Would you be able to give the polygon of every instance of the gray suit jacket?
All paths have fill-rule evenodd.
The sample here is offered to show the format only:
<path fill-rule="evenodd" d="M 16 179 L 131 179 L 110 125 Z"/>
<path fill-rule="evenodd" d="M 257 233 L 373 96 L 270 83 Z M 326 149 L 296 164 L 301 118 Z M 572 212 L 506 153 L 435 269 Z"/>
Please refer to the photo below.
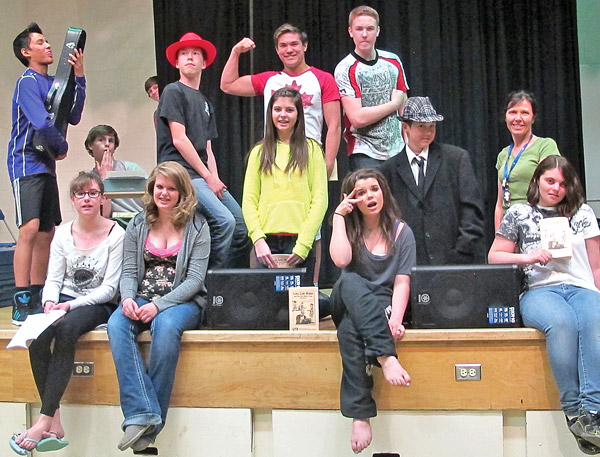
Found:
<path fill-rule="evenodd" d="M 426 172 L 424 194 L 418 189 L 404 148 L 400 153 L 385 162 L 381 168 L 401 209 L 403 218 L 411 228 L 415 236 L 418 265 L 433 265 L 479 263 L 484 263 L 482 240 L 484 224 L 481 195 L 467 151 L 458 147 L 434 142 L 430 145 Z"/>

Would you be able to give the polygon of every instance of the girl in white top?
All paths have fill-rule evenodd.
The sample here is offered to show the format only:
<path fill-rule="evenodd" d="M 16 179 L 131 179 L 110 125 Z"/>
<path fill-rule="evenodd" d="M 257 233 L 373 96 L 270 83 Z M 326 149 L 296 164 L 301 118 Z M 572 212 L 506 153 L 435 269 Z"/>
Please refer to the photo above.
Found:
<path fill-rule="evenodd" d="M 9 444 L 17 454 L 25 455 L 35 449 L 40 452 L 57 450 L 66 446 L 68 442 L 63 440 L 65 432 L 61 423 L 59 403 L 69 381 L 74 359 L 77 340 L 83 334 L 106 322 L 116 306 L 114 302 L 120 277 L 123 251 L 122 247 L 124 231 L 118 224 L 101 216 L 100 211 L 105 200 L 103 183 L 98 175 L 82 171 L 70 184 L 71 201 L 77 213 L 76 220 L 64 224 L 57 229 L 52 244 L 47 278 L 42 296 L 44 311 L 63 310 L 67 313 L 58 323 L 50 326 L 31 344 L 29 351 L 32 370 L 42 404 L 40 416 L 32 427 L 20 434 L 11 437 Z"/>
<path fill-rule="evenodd" d="M 575 171 L 565 157 L 551 156 L 544 159 L 536 168 L 527 192 L 527 204 L 515 204 L 508 209 L 501 222 L 488 256 L 490 263 L 514 263 L 520 265 L 525 273 L 527 289 L 521 297 L 520 304 L 524 324 L 544 332 L 546 336 L 548 355 L 569 427 L 582 451 L 587 454 L 600 454 L 600 324 L 600 250 L 600 232 L 593 210 L 584 203 L 583 190 Z M 541 247 L 540 220 L 551 217 L 568 217 L 572 241 L 572 257 L 554 259 L 551 252 Z"/>

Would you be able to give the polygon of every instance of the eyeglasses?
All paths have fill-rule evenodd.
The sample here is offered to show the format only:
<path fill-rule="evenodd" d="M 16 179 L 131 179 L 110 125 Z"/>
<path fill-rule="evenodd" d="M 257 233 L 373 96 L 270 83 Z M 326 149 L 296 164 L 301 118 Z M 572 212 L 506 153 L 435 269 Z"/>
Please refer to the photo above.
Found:
<path fill-rule="evenodd" d="M 93 191 L 86 191 L 88 192 L 81 191 L 77 191 L 73 193 L 73 196 L 78 199 L 83 199 L 86 195 L 90 198 L 94 199 L 99 197 L 99 196 L 103 194 L 104 193 L 96 190 L 91 190 Z"/>

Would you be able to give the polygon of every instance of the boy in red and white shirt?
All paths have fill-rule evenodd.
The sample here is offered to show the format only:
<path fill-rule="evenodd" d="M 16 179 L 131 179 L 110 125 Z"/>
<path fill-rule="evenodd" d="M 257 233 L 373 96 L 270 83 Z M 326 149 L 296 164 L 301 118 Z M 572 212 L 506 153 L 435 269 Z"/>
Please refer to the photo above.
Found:
<path fill-rule="evenodd" d="M 340 141 L 341 133 L 340 98 L 335 80 L 331 74 L 308 65 L 304 59 L 308 44 L 306 33 L 289 24 L 283 24 L 274 33 L 275 48 L 284 68 L 280 71 L 268 71 L 251 75 L 239 76 L 239 56 L 257 47 L 252 39 L 244 38 L 233 47 L 229 58 L 223 70 L 221 78 L 221 89 L 228 94 L 243 96 L 253 96 L 264 95 L 264 107 L 266 111 L 271 94 L 282 87 L 289 87 L 298 90 L 302 96 L 305 119 L 306 135 L 322 144 L 321 138 L 324 120 L 327 127 L 324 149 L 328 176 L 332 173 Z"/>

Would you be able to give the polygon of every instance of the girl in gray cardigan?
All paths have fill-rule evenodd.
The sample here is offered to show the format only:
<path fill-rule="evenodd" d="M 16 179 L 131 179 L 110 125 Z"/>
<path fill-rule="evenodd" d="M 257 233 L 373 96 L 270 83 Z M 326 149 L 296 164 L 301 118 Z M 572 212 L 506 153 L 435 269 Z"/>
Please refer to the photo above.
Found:
<path fill-rule="evenodd" d="M 210 237 L 207 222 L 195 212 L 197 202 L 189 174 L 182 166 L 174 162 L 164 162 L 156 166 L 148 179 L 144 200 L 145 210 L 130 222 L 125 234 L 123 271 L 120 283 L 121 304 L 109 321 L 108 332 L 120 388 L 120 401 L 125 420 L 122 425 L 124 436 L 117 446 L 121 450 L 131 448 L 135 451 L 143 450 L 153 443 L 165 424 L 179 354 L 180 340 L 184 331 L 198 328 L 206 298 L 205 279 L 210 249 Z M 153 335 L 147 366 L 144 365 L 137 340 L 138 333 L 149 329 Z"/>

